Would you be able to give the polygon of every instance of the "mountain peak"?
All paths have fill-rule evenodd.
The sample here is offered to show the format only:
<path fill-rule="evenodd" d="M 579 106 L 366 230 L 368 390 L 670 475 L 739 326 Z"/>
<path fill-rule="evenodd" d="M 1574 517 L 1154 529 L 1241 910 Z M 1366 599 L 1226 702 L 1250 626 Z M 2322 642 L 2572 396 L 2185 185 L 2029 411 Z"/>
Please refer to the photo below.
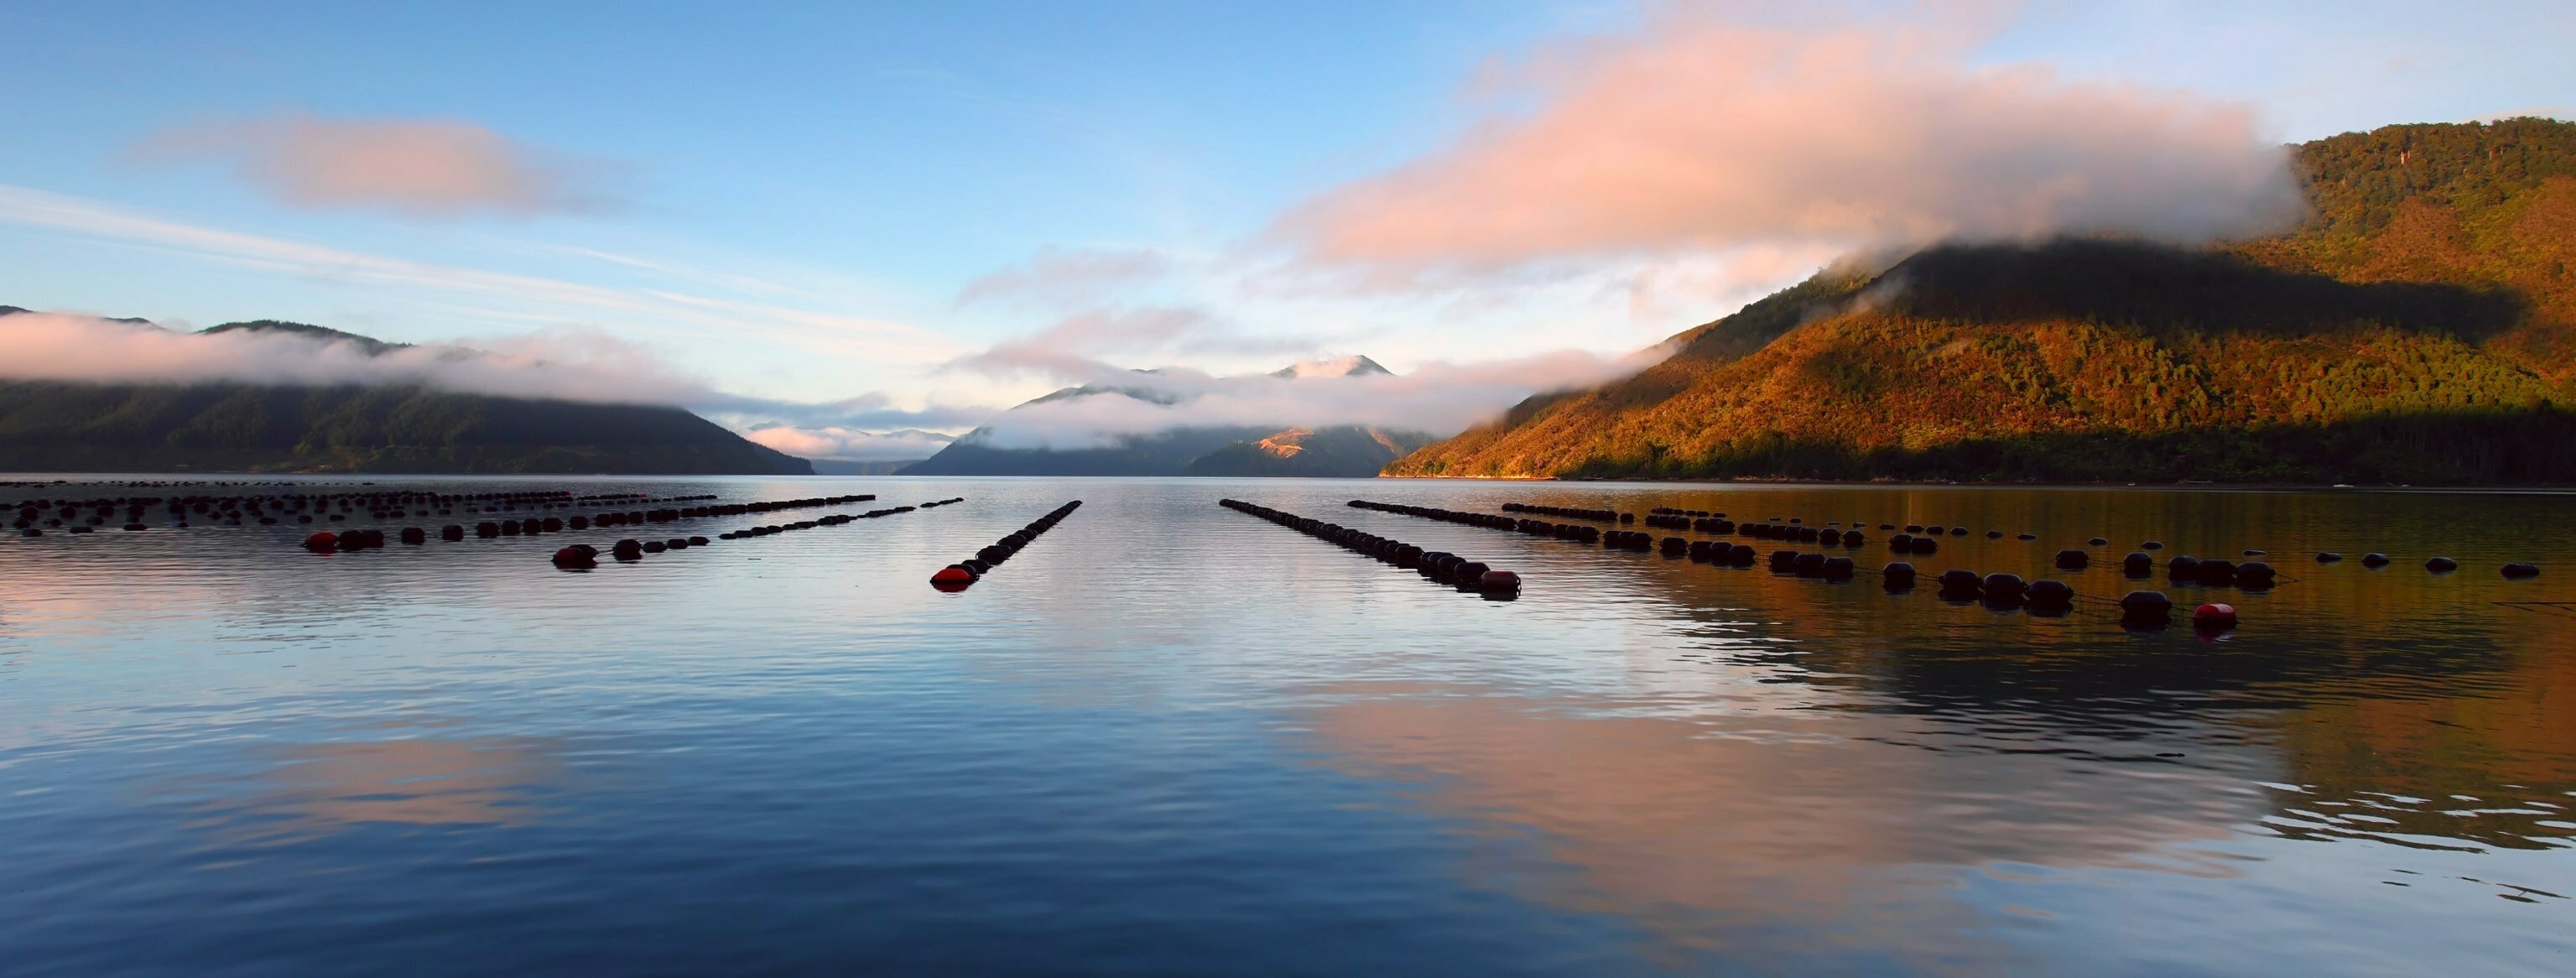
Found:
<path fill-rule="evenodd" d="M 274 332 L 295 334 L 325 341 L 337 341 L 354 343 L 369 356 L 376 356 L 393 350 L 405 348 L 410 344 L 392 343 L 361 335 L 321 326 L 277 320 L 258 320 L 219 324 L 199 331 L 200 335 L 214 335 L 232 332 Z"/>
<path fill-rule="evenodd" d="M 1342 357 L 1300 361 L 1272 373 L 1272 376 L 1294 379 L 1313 377 L 1330 377 L 1384 375 L 1392 376 L 1392 372 L 1365 355 L 1351 355 Z"/>

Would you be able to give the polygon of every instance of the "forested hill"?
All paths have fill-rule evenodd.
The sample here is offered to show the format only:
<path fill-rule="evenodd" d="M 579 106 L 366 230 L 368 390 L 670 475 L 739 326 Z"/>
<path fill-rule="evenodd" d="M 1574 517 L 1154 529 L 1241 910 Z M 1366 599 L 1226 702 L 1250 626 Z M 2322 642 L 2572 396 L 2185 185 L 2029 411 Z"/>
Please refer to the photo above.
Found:
<path fill-rule="evenodd" d="M 0 381 L 0 471 L 314 471 L 451 473 L 811 474 L 807 462 L 768 449 L 680 408 L 520 399 L 447 392 L 414 386 L 105 385 L 49 381 Z M 263 328 L 313 333 L 354 342 L 374 354 L 396 345 L 314 326 L 264 321 L 213 327 L 205 332 Z"/>
<path fill-rule="evenodd" d="M 2395 126 L 2302 144 L 2295 153 L 2315 205 L 2310 221 L 2291 235 L 2190 250 L 2108 240 L 2066 240 L 2034 246 L 1946 246 L 1918 253 L 1883 269 L 1846 265 L 1677 337 L 1680 353 L 1638 376 L 1594 390 L 1531 398 L 1500 421 L 1417 451 L 1387 468 L 1386 475 L 1517 477 L 1718 477 L 2272 481 L 2464 484 L 2576 483 L 2576 124 L 2520 118 L 2491 124 Z"/>

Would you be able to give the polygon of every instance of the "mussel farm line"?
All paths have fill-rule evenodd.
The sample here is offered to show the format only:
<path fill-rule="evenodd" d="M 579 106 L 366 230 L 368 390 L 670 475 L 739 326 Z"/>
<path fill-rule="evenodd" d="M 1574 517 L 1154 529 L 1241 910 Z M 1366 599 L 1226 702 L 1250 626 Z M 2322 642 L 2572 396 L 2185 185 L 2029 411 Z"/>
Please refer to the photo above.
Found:
<path fill-rule="evenodd" d="M 276 525 L 282 523 L 345 522 L 361 512 L 376 520 L 452 514 L 460 506 L 468 514 L 513 511 L 523 504 L 539 509 L 621 507 L 652 503 L 701 501 L 718 498 L 711 495 L 655 497 L 632 493 L 575 495 L 565 490 L 454 494 L 417 491 L 265 494 L 223 496 L 107 497 L 83 500 L 36 499 L 0 504 L 0 513 L 15 510 L 14 528 L 61 527 L 71 521 L 73 533 L 81 526 L 102 527 L 121 514 L 127 531 L 149 529 L 142 521 L 153 507 L 162 507 L 173 529 L 190 529 L 192 515 L 206 518 L 209 526 Z M 84 510 L 92 513 L 85 524 L 76 522 Z"/>
<path fill-rule="evenodd" d="M 1734 535 L 1856 548 L 1867 543 L 1862 521 L 1854 520 L 1846 530 L 1835 520 L 1819 528 L 1798 517 L 1772 517 L 1766 522 L 1735 523 L 1725 513 L 1657 506 L 1640 522 L 1634 515 L 1610 510 L 1567 508 L 1507 501 L 1499 508 L 1508 513 L 1543 513 L 1717 535 Z M 2278 579 L 2291 581 L 2266 562 L 2202 561 L 2179 555 L 2166 562 L 2173 580 L 2213 587 L 2233 586 L 2251 590 L 2267 589 Z M 1722 564 L 1745 547 L 1671 537 L 1656 541 L 1651 535 L 1632 531 L 1613 531 L 1600 537 L 1604 547 L 1644 552 L 1659 549 L 1669 556 L 1688 555 Z M 1967 526 L 1907 524 L 1888 541 L 1891 552 L 1926 556 L 1938 552 L 1941 537 L 1969 537 Z M 1354 501 L 1356 506 L 1505 529 L 1517 528 L 1512 520 L 1447 510 Z M 2122 560 L 2130 578 L 2148 578 L 2156 565 L 2150 552 L 2165 549 L 2164 543 L 2150 540 Z M 2082 571 L 2091 565 L 2089 551 L 2066 548 L 2054 556 L 2056 568 Z M 2540 563 L 2523 561 L 2502 564 L 2500 575 L 2521 581 L 2541 575 Z M 2454 572 L 2461 566 L 2452 558 L 2436 556 L 2424 561 L 2426 571 L 2438 575 Z M 1552 524 L 1520 519 L 1518 529 L 1538 535 L 1554 535 Z M 2377 570 L 2392 563 L 2388 556 L 2374 552 L 2360 559 L 2364 567 Z M 2320 565 L 2342 562 L 2341 553 L 2323 550 L 2314 556 Z M 2110 546 L 2109 539 L 2097 535 L 2084 541 L 2090 549 Z M 2005 531 L 1991 528 L 1983 535 L 1990 540 L 2002 540 Z M 2037 541 L 2038 535 L 2022 531 L 2014 537 L 2023 542 Z M 2269 556 L 2266 550 L 2245 549 L 2243 557 Z M 1899 529 L 1897 523 L 1881 522 L 1880 531 Z"/>
<path fill-rule="evenodd" d="M 1289 528 L 1396 566 L 1416 570 L 1425 577 L 1500 599 L 1517 596 L 1522 582 L 1515 572 L 1491 569 L 1487 564 L 1468 560 L 1447 552 L 1425 551 L 1419 547 L 1353 529 L 1234 499 L 1222 499 L 1220 505 Z M 1361 506 L 1363 501 L 1354 500 L 1350 505 Z"/>
<path fill-rule="evenodd" d="M 933 587 L 944 592 L 963 591 L 1039 537 L 1053 528 L 1082 505 L 1082 501 L 1076 500 L 1063 504 L 1019 530 L 1001 537 L 993 544 L 980 549 L 974 557 L 948 566 L 935 573 L 929 580 Z M 925 506 L 945 505 L 960 500 L 947 500 Z"/>
<path fill-rule="evenodd" d="M 594 519 L 580 515 L 479 522 L 470 533 L 479 539 L 566 532 L 786 510 L 873 500 L 874 494 L 846 496 L 605 513 Z M 299 546 L 315 553 L 343 552 L 383 546 L 383 531 L 354 529 L 343 532 L 322 531 L 307 536 Z M 663 549 L 679 549 L 706 542 L 704 537 L 676 537 L 657 543 L 636 543 L 642 552 L 659 552 Z M 466 540 L 469 529 L 458 523 L 439 528 L 439 539 L 450 543 Z M 428 533 L 421 527 L 406 527 L 399 530 L 401 543 L 417 546 L 426 543 Z"/>
<path fill-rule="evenodd" d="M 813 528 L 845 525 L 859 520 L 879 518 L 928 507 L 901 506 L 852 514 L 832 514 L 811 520 L 775 525 L 765 525 L 719 534 L 720 540 L 742 540 Z M 636 562 L 646 554 L 661 553 L 708 545 L 711 541 L 702 535 L 661 541 L 638 541 L 630 538 L 617 541 L 610 550 L 611 557 L 620 562 Z M 551 559 L 556 567 L 567 570 L 587 570 L 597 566 L 598 549 L 588 544 L 577 544 L 558 549 Z M 874 500 L 874 494 L 851 497 L 834 497 L 830 500 L 809 501 L 817 504 L 829 504 L 834 500 L 846 502 Z M 963 501 L 961 497 L 930 506 Z M 784 501 L 802 504 L 808 500 Z"/>

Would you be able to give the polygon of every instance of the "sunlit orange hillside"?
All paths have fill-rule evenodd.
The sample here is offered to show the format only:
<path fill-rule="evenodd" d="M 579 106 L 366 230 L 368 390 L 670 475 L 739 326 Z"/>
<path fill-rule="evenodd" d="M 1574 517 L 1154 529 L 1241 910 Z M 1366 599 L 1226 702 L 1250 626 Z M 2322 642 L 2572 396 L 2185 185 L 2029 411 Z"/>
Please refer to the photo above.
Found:
<path fill-rule="evenodd" d="M 1949 246 L 1918 253 L 1888 268 L 1840 267 L 1676 338 L 1680 353 L 1635 377 L 1599 389 L 1531 398 L 1499 422 L 1424 448 L 1388 466 L 1385 475 L 1501 477 L 1723 477 L 2499 483 L 2576 482 L 2576 124 L 2519 118 L 2498 123 L 2405 125 L 2323 139 L 2296 148 L 2315 206 L 2308 224 L 2292 235 L 2189 251 L 2120 241 L 2068 240 L 2035 246 Z"/>

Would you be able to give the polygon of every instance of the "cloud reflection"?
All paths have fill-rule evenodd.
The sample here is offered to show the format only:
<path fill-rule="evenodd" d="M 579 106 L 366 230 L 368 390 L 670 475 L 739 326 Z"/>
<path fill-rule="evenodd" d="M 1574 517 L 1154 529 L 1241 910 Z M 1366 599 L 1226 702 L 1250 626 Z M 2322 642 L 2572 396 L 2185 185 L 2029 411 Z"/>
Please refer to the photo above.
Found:
<path fill-rule="evenodd" d="M 1312 726 L 1331 766 L 1352 774 L 1401 782 L 1427 813 L 1460 820 L 1475 842 L 1471 884 L 1582 913 L 1623 915 L 1668 944 L 1664 952 L 1813 956 L 1821 934 L 1855 947 L 1906 948 L 1906 967 L 1942 971 L 1945 961 L 1995 961 L 1990 912 L 1960 891 L 1962 873 L 1999 873 L 2012 866 L 2128 867 L 2220 876 L 2233 871 L 2186 844 L 2223 838 L 2264 811 L 2264 799 L 2176 769 L 2123 777 L 2056 758 L 2016 754 L 1927 751 L 1902 719 L 1843 714 L 1829 721 L 1602 715 L 1612 704 L 1362 687 L 1360 696 L 1318 711 Z"/>
<path fill-rule="evenodd" d="M 361 824 L 525 826 L 537 822 L 546 812 L 534 797 L 563 776 L 562 765 L 544 747 L 527 741 L 456 741 L 432 739 L 399 740 L 299 745 L 279 752 L 274 764 L 248 783 L 249 793 L 217 806 L 260 824 L 260 835 L 284 841 L 312 838 Z"/>

